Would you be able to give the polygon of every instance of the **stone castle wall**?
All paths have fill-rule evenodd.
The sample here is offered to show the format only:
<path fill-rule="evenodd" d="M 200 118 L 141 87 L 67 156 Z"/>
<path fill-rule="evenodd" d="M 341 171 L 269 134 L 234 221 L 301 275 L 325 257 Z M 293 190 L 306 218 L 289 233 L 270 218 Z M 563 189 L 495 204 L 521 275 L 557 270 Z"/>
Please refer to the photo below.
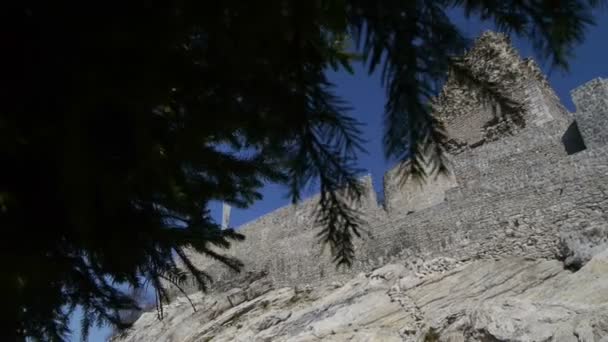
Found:
<path fill-rule="evenodd" d="M 505 79 L 506 88 L 525 108 L 525 125 L 517 127 L 500 113 L 472 101 L 466 90 L 449 79 L 437 105 L 437 115 L 444 123 L 459 147 L 451 153 L 453 176 L 434 180 L 422 186 L 410 182 L 400 188 L 396 178 L 397 170 L 388 171 L 384 179 L 385 206 L 378 205 L 370 176 L 363 178 L 366 190 L 360 209 L 366 221 L 364 239 L 356 240 L 356 259 L 352 269 L 336 269 L 328 252 L 322 250 L 316 235 L 321 228 L 315 225 L 313 212 L 318 198 L 314 197 L 297 205 L 281 208 L 239 228 L 247 236 L 246 241 L 235 245 L 227 252 L 243 260 L 247 272 L 264 272 L 271 283 L 278 285 L 313 283 L 328 278 L 339 279 L 355 272 L 367 271 L 395 259 L 442 256 L 463 260 L 504 256 L 554 257 L 558 253 L 560 236 L 575 231 L 608 230 L 608 79 L 596 79 L 572 91 L 577 110 L 573 115 L 566 111 L 533 61 L 521 59 L 510 46 L 506 37 L 498 34 L 485 34 L 465 57 L 478 68 L 479 76 L 493 82 Z M 234 274 L 203 256 L 192 254 L 193 262 L 220 281 L 234 279 Z"/>

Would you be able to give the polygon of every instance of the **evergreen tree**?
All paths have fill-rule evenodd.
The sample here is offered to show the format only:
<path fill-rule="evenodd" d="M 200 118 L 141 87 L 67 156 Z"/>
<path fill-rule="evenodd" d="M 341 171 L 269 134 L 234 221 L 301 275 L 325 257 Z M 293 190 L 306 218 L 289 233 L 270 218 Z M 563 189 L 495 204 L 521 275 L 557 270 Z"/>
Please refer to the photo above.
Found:
<path fill-rule="evenodd" d="M 145 278 L 165 300 L 161 279 L 179 283 L 184 276 L 176 265 L 175 256 L 204 288 L 211 276 L 195 268 L 184 253 L 185 247 L 204 253 L 238 271 L 241 262 L 217 253 L 211 246 L 228 248 L 231 241 L 244 239 L 237 231 L 220 229 L 207 210 L 209 201 L 221 200 L 243 209 L 262 197 L 258 191 L 266 181 L 285 184 L 293 201 L 299 201 L 302 187 L 317 179 L 321 190 L 318 218 L 324 226 L 319 239 L 330 244 L 337 264 L 348 264 L 353 256 L 352 240 L 362 222 L 348 204 L 361 194 L 355 157 L 362 149 L 361 124 L 348 115 L 348 105 L 336 96 L 324 72 L 329 68 L 352 70 L 351 64 L 362 58 L 371 72 L 380 67 L 387 92 L 385 144 L 386 157 L 402 161 L 406 172 L 424 176 L 422 164 L 427 159 L 433 168 L 441 172 L 444 138 L 440 126 L 431 118 L 427 104 L 449 69 L 451 58 L 466 49 L 468 41 L 446 14 L 452 8 L 463 7 L 467 15 L 493 21 L 502 30 L 530 39 L 541 56 L 565 69 L 570 51 L 583 39 L 585 28 L 593 23 L 593 10 L 605 2 L 598 0 L 441 0 L 195 1 L 124 1 L 84 2 L 34 0 L 3 4 L 3 106 L 0 112 L 0 243 L 1 290 L 5 299 L 2 335 L 10 339 L 64 340 L 69 336 L 68 317 L 76 306 L 83 307 L 83 333 L 93 324 L 123 324 L 118 313 L 133 309 L 135 302 L 116 288 L 117 282 L 139 288 Z"/>

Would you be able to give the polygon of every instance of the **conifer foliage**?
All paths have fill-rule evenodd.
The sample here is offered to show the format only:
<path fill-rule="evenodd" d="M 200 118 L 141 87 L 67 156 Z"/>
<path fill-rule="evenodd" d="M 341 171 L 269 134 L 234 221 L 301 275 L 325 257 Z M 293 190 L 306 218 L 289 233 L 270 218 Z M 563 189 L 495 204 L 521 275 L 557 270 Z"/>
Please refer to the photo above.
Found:
<path fill-rule="evenodd" d="M 242 263 L 216 252 L 245 237 L 232 230 L 222 230 L 207 212 L 210 201 L 221 200 L 243 209 L 261 198 L 259 190 L 265 181 L 285 184 L 293 201 L 299 200 L 302 188 L 317 180 L 322 192 L 318 217 L 323 226 L 318 237 L 332 247 L 338 264 L 348 264 L 354 255 L 352 240 L 363 223 L 350 205 L 361 193 L 355 156 L 362 151 L 361 124 L 348 115 L 349 106 L 336 96 L 324 73 L 329 68 L 352 70 L 351 64 L 362 59 L 371 72 L 380 67 L 387 94 L 384 143 L 387 157 L 404 162 L 404 174 L 424 175 L 427 164 L 442 172 L 444 134 L 429 112 L 428 102 L 449 68 L 451 57 L 461 53 L 468 41 L 446 14 L 454 7 L 464 8 L 466 14 L 495 22 L 502 29 L 531 39 L 541 55 L 564 68 L 570 51 L 583 37 L 585 28 L 594 22 L 592 10 L 605 2 L 597 0 L 443 0 L 189 1 L 115 1 L 89 2 L 32 0 L 2 4 L 3 22 L 2 107 L 0 111 L 0 285 L 4 299 L 2 336 L 12 339 L 63 340 L 69 338 L 68 317 L 75 307 L 83 308 L 83 332 L 96 324 L 123 325 L 119 313 L 136 305 L 130 297 L 116 289 L 118 283 L 140 288 L 144 279 L 156 288 L 161 300 L 166 300 L 160 279 L 179 282 L 182 278 L 176 259 L 197 279 L 202 290 L 212 276 L 195 268 L 184 251 L 187 247 L 208 255 L 238 271 Z"/>

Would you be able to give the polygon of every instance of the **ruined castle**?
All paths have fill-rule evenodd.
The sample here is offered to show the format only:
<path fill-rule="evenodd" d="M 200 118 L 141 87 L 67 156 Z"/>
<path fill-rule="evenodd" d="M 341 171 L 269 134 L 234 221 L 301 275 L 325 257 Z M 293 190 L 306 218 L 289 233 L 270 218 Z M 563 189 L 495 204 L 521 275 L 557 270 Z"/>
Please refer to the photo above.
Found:
<path fill-rule="evenodd" d="M 504 35 L 486 32 L 463 58 L 481 80 L 501 86 L 502 91 L 523 105 L 523 122 L 514 122 L 494 108 L 479 103 L 471 90 L 450 78 L 435 106 L 435 116 L 444 123 L 451 143 L 450 157 L 452 176 L 433 179 L 421 186 L 413 181 L 399 187 L 395 170 L 388 171 L 383 180 L 384 204 L 378 204 L 371 177 L 364 177 L 366 192 L 360 208 L 367 223 L 365 237 L 356 241 L 356 258 L 351 269 L 336 269 L 327 250 L 323 252 L 316 236 L 320 228 L 315 225 L 313 211 L 317 201 L 316 196 L 295 206 L 283 207 L 239 228 L 247 237 L 246 241 L 234 244 L 228 252 L 245 262 L 245 272 L 263 272 L 272 283 L 278 285 L 296 285 L 343 277 L 376 268 L 392 261 L 443 256 L 461 260 L 521 256 L 533 258 L 567 258 L 566 263 L 576 264 L 581 255 L 568 255 L 561 252 L 564 243 L 584 244 L 583 233 L 608 229 L 608 79 L 597 78 L 571 91 L 577 112 L 571 113 L 564 108 L 534 61 L 521 59 Z M 235 275 L 222 266 L 201 255 L 191 255 L 194 263 L 220 281 L 234 279 Z M 595 240 L 594 245 L 608 243 Z"/>

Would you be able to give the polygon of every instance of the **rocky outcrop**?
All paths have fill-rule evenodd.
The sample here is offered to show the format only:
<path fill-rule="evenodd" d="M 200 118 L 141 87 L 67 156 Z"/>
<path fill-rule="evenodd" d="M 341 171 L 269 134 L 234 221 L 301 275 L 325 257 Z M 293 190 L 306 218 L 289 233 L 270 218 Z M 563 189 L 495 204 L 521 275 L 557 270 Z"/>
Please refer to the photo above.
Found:
<path fill-rule="evenodd" d="M 180 298 L 165 307 L 165 320 L 158 321 L 154 312 L 145 313 L 134 326 L 115 341 L 394 341 L 477 341 L 481 342 L 516 341 L 608 342 L 608 249 L 595 256 L 575 273 L 565 268 L 558 260 L 533 260 L 522 258 L 471 261 L 464 263 L 449 258 L 440 258 L 425 262 L 419 259 L 405 264 L 390 264 L 366 274 L 362 273 L 344 283 L 334 282 L 313 287 L 288 287 L 273 289 L 259 280 L 230 291 L 208 295 L 196 294 L 191 296 L 198 310 L 194 312 L 185 298 Z"/>

